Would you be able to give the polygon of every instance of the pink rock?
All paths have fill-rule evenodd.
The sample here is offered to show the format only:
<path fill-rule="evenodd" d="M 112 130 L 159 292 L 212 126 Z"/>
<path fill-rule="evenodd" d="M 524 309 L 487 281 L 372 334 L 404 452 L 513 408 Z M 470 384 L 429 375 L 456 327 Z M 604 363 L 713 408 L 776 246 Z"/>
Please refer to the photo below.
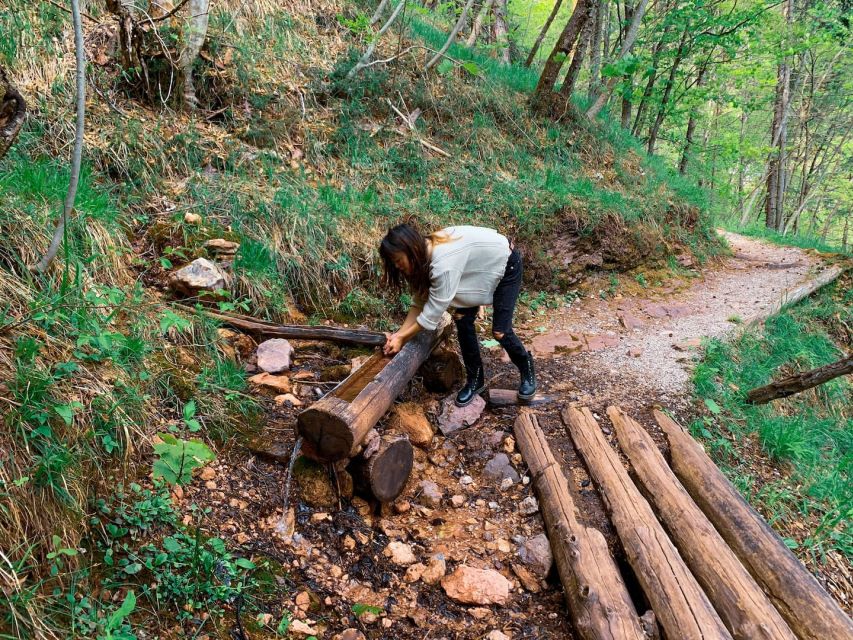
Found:
<path fill-rule="evenodd" d="M 477 395 L 471 403 L 465 407 L 457 407 L 454 402 L 454 396 L 449 396 L 442 401 L 441 411 L 436 421 L 439 429 L 445 436 L 472 425 L 479 419 L 486 405 L 485 401 L 482 396 Z"/>
<path fill-rule="evenodd" d="M 631 331 L 637 328 L 643 327 L 645 323 L 630 312 L 628 311 L 621 311 L 617 313 L 620 324 L 627 330 Z"/>
<path fill-rule="evenodd" d="M 289 370 L 291 365 L 291 357 L 294 350 L 288 340 L 277 338 L 264 341 L 257 347 L 257 365 L 263 371 L 271 373 L 277 373 Z"/>
<path fill-rule="evenodd" d="M 538 354 L 552 354 L 557 350 L 573 352 L 579 351 L 583 349 L 583 341 L 581 336 L 567 332 L 558 332 L 554 333 L 543 333 L 533 338 L 532 343 L 533 350 Z"/>
<path fill-rule="evenodd" d="M 628 355 L 631 357 L 637 358 L 641 357 L 642 353 L 643 353 L 642 349 L 638 348 L 635 347 L 628 350 Z"/>
<path fill-rule="evenodd" d="M 490 604 L 505 605 L 509 599 L 510 582 L 501 574 L 496 571 L 488 569 L 478 569 L 461 564 L 451 575 L 442 579 L 441 584 L 446 594 L 452 599 L 465 604 L 490 605 Z"/>
<path fill-rule="evenodd" d="M 678 343 L 672 344 L 673 348 L 679 351 L 684 351 L 693 350 L 701 347 L 702 342 L 701 338 L 694 338 L 692 339 L 688 339 Z"/>

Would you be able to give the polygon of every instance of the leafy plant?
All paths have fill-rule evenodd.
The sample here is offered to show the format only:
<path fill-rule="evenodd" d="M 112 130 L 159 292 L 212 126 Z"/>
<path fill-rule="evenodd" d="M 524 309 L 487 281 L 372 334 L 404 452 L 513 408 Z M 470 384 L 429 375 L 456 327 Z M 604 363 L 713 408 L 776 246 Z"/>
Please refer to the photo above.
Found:
<path fill-rule="evenodd" d="M 166 433 L 158 433 L 161 442 L 154 444 L 154 451 L 159 457 L 154 463 L 153 468 L 154 478 L 161 478 L 171 485 L 186 485 L 191 479 L 191 475 L 193 470 L 213 460 L 215 456 L 208 446 L 201 441 L 196 439 L 187 441 L 178 439 L 174 435 Z"/>

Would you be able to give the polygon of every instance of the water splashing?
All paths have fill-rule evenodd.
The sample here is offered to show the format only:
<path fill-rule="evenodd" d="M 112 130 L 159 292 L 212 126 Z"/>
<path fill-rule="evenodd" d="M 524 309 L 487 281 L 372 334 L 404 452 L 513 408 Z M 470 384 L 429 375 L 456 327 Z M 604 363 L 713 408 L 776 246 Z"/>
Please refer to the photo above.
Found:
<path fill-rule="evenodd" d="M 283 537 L 288 540 L 292 538 L 295 528 L 295 512 L 289 505 L 294 466 L 299 454 L 303 440 L 300 436 L 296 441 L 292 452 L 290 458 L 286 475 L 284 492 L 283 497 L 283 513 L 282 520 L 278 528 Z"/>

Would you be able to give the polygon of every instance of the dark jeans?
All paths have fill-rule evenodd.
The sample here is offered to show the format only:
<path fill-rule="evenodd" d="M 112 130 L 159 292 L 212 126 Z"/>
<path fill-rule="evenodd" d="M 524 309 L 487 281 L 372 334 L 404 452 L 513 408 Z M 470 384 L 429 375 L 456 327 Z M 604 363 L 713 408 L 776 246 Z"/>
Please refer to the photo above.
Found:
<path fill-rule="evenodd" d="M 522 281 L 523 263 L 520 251 L 516 247 L 510 254 L 504 275 L 496 287 L 493 298 L 493 318 L 492 325 L 493 333 L 502 334 L 497 340 L 505 350 L 514 364 L 520 369 L 527 355 L 527 351 L 513 330 L 512 320 Z M 457 308 L 454 318 L 463 359 L 469 378 L 473 377 L 482 365 L 479 343 L 476 334 L 474 323 L 480 307 Z"/>

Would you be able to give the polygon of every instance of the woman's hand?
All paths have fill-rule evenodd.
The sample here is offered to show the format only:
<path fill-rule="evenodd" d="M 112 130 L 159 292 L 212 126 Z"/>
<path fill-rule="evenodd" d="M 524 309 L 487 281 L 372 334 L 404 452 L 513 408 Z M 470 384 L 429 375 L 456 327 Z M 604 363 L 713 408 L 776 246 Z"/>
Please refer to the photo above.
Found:
<path fill-rule="evenodd" d="M 387 356 L 394 355 L 400 351 L 405 343 L 405 339 L 397 333 L 390 334 L 386 333 L 386 342 L 383 348 L 383 353 Z"/>

